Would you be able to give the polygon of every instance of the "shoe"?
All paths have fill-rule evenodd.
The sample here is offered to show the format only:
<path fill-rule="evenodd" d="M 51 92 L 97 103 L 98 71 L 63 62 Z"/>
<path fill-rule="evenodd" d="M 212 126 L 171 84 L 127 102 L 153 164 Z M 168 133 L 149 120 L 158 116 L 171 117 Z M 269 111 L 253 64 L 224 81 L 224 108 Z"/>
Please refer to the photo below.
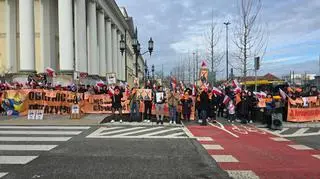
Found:
<path fill-rule="evenodd" d="M 228 122 L 231 122 L 229 119 Z"/>
<path fill-rule="evenodd" d="M 253 123 L 252 119 L 251 121 L 250 119 L 249 123 Z"/>
<path fill-rule="evenodd" d="M 150 123 L 150 120 L 147 120 L 148 123 Z"/>
<path fill-rule="evenodd" d="M 174 121 L 173 124 L 176 125 L 176 121 Z"/>
<path fill-rule="evenodd" d="M 174 122 L 170 121 L 169 124 L 172 124 Z"/>
<path fill-rule="evenodd" d="M 120 120 L 120 124 L 121 123 L 124 121 Z"/>
<path fill-rule="evenodd" d="M 241 120 L 237 119 L 236 118 L 236 122 L 241 122 Z"/>
<path fill-rule="evenodd" d="M 116 120 L 111 120 L 111 123 L 114 123 L 115 121 Z"/>
<path fill-rule="evenodd" d="M 234 121 L 231 122 L 234 123 Z"/>

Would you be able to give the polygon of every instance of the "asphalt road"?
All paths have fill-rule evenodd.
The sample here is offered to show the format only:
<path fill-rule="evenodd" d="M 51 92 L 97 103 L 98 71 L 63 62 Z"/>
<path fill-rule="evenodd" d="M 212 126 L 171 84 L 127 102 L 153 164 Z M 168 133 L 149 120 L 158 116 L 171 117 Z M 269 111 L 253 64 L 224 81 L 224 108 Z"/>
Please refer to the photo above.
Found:
<path fill-rule="evenodd" d="M 61 143 L 52 150 L 40 152 L 30 152 L 30 154 L 39 154 L 39 157 L 24 165 L 0 165 L 0 172 L 9 172 L 3 178 L 9 179 L 18 178 L 24 179 L 29 178 L 64 178 L 69 179 L 78 178 L 118 178 L 153 178 L 179 178 L 183 179 L 190 178 L 229 178 L 226 172 L 219 168 L 217 164 L 207 152 L 195 139 L 186 138 L 176 139 L 152 139 L 148 138 L 144 139 L 116 139 L 104 138 L 100 139 L 94 138 L 87 138 L 85 137 L 95 131 L 98 127 L 93 127 L 84 131 L 80 134 L 65 142 Z M 9 155 L 9 151 L 0 151 L 0 155 Z M 23 144 L 33 144 L 34 142 L 26 142 Z M 48 142 L 45 144 L 52 144 L 56 142 Z M 3 144 L 8 144 L 8 142 L 0 142 Z M 27 151 L 20 154 L 26 155 Z M 19 152 L 14 154 L 18 156 Z"/>
<path fill-rule="evenodd" d="M 320 135 L 317 135 L 313 136 L 309 136 L 295 137 L 286 138 L 289 139 L 295 142 L 295 143 L 305 145 L 314 149 L 320 150 Z"/>

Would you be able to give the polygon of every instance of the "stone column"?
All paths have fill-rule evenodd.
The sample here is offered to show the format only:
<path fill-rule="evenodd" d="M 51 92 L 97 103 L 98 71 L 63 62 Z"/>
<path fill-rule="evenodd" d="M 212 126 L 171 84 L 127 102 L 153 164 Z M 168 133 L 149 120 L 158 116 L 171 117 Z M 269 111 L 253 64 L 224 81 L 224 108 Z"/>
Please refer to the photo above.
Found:
<path fill-rule="evenodd" d="M 111 21 L 109 18 L 105 20 L 106 22 L 106 28 L 105 26 L 106 34 L 106 51 L 107 67 L 107 72 L 109 73 L 113 72 L 112 67 L 113 69 L 112 62 L 113 62 L 112 59 L 112 30 Z"/>
<path fill-rule="evenodd" d="M 99 60 L 97 57 L 97 20 L 96 9 L 96 5 L 95 1 L 89 0 L 88 3 L 88 27 L 89 35 L 88 40 L 89 38 L 88 49 L 88 58 L 89 74 L 98 75 L 99 73 Z"/>
<path fill-rule="evenodd" d="M 20 38 L 20 71 L 25 72 L 35 71 L 35 36 L 34 15 L 34 0 L 19 0 L 19 16 Z"/>
<path fill-rule="evenodd" d="M 75 0 L 74 3 L 74 13 L 75 43 L 75 70 L 77 71 L 84 72 L 88 72 L 87 50 L 87 34 L 86 29 L 87 31 L 86 24 L 86 0 Z"/>
<path fill-rule="evenodd" d="M 113 25 L 112 30 L 112 67 L 113 65 L 112 70 L 115 74 L 116 73 L 117 78 L 119 74 L 118 75 L 117 64 L 118 53 L 117 50 L 118 50 L 117 47 L 117 29 L 115 25 Z"/>
<path fill-rule="evenodd" d="M 52 57 L 51 53 L 54 53 L 51 48 L 52 44 L 51 43 L 51 24 L 52 24 L 50 16 L 51 16 L 51 7 L 50 0 L 41 0 L 40 8 L 40 12 L 41 16 L 40 15 L 41 20 L 40 25 L 40 34 L 41 58 L 40 70 L 43 71 L 47 67 L 52 67 L 51 64 L 52 59 L 50 58 Z"/>
<path fill-rule="evenodd" d="M 119 30 L 117 32 L 117 50 L 118 48 L 117 53 L 117 70 L 119 75 L 118 76 L 119 79 L 122 80 L 122 71 L 121 66 L 122 68 L 121 63 L 122 56 L 120 50 L 120 46 L 121 34 Z"/>
<path fill-rule="evenodd" d="M 16 43 L 16 36 L 17 32 L 16 21 L 16 13 L 17 7 L 16 0 L 6 0 L 6 46 L 7 46 L 6 51 L 7 56 L 6 57 L 6 69 L 10 69 L 11 72 L 17 72 L 18 70 L 17 66 L 16 53 L 17 44 Z"/>
<path fill-rule="evenodd" d="M 74 58 L 73 37 L 73 29 L 72 4 L 73 6 L 72 1 L 60 0 L 58 2 L 59 29 L 59 55 L 60 53 L 59 59 L 60 71 L 64 71 L 69 72 L 74 70 L 73 63 L 74 65 Z"/>
<path fill-rule="evenodd" d="M 99 53 L 99 57 L 100 65 L 99 63 L 100 72 L 100 76 L 106 76 L 106 62 L 107 64 L 105 52 L 106 46 L 105 28 L 105 22 L 104 13 L 102 9 L 98 11 L 98 37 Z"/>

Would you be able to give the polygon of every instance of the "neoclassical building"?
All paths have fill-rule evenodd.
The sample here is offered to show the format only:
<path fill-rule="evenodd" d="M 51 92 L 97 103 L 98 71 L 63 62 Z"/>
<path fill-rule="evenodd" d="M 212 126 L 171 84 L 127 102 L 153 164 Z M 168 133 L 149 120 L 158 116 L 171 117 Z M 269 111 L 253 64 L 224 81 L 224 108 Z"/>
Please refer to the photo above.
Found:
<path fill-rule="evenodd" d="M 92 76 L 105 77 L 107 73 L 116 73 L 118 80 L 132 82 L 135 71 L 135 55 L 133 51 L 131 43 L 134 33 L 134 26 L 133 21 L 124 8 L 119 8 L 114 0 L 0 0 L 0 73 L 44 72 L 46 67 L 52 67 L 57 73 L 66 74 L 72 74 L 75 72 L 85 72 Z M 121 37 L 127 37 L 127 62 L 125 62 L 125 54 L 122 55 L 120 51 L 120 43 Z M 143 77 L 143 60 L 140 55 L 139 62 L 142 75 Z"/>

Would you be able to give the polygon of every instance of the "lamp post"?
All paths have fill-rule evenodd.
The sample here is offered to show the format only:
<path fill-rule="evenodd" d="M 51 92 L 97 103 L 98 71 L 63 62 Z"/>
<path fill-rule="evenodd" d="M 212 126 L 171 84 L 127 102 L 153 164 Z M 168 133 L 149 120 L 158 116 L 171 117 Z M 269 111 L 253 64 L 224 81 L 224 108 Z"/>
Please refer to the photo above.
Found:
<path fill-rule="evenodd" d="M 225 22 L 224 25 L 226 25 L 226 80 L 230 79 L 229 78 L 228 72 L 229 74 L 228 67 L 228 25 L 232 24 L 229 22 Z"/>
<path fill-rule="evenodd" d="M 126 49 L 127 43 L 126 41 L 127 37 L 127 29 L 125 32 L 125 35 L 121 35 L 120 45 L 120 49 L 122 56 L 125 51 L 125 81 L 127 81 L 127 47 Z"/>
<path fill-rule="evenodd" d="M 154 65 L 152 65 L 152 79 L 154 82 L 154 73 L 155 69 Z"/>
<path fill-rule="evenodd" d="M 153 51 L 154 46 L 154 42 L 151 37 L 148 42 L 148 51 L 144 52 L 141 54 L 140 53 L 140 44 L 138 40 L 138 32 L 136 27 L 135 31 L 134 38 L 133 36 L 132 46 L 134 50 L 135 56 L 136 54 L 136 64 L 135 62 L 136 68 L 136 76 L 138 79 L 138 58 L 140 55 L 144 55 L 145 53 L 149 52 L 151 57 L 151 55 Z"/>

